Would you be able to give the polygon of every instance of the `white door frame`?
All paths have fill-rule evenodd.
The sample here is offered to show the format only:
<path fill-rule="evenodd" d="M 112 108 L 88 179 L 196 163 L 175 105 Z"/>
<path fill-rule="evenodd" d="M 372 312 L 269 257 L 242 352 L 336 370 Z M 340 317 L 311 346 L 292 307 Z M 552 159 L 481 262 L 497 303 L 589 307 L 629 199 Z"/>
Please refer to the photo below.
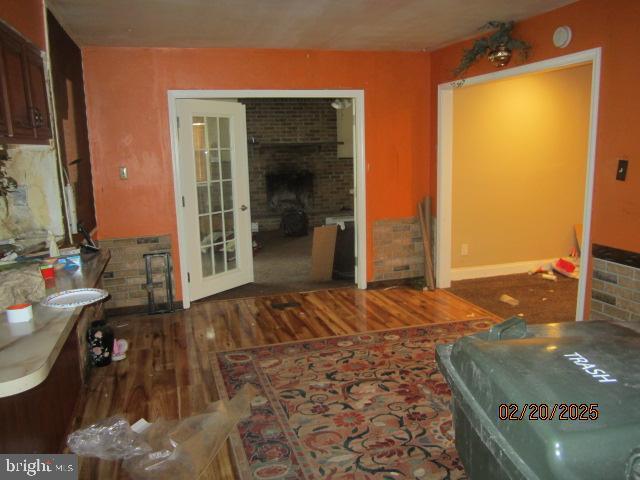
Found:
<path fill-rule="evenodd" d="M 175 206 L 177 218 L 178 243 L 183 303 L 184 309 L 189 308 L 191 302 L 187 277 L 187 261 L 184 252 L 186 245 L 186 239 L 184 235 L 184 218 L 181 201 L 182 196 L 178 158 L 177 114 L 176 105 L 177 100 L 186 99 L 287 98 L 350 98 L 354 105 L 355 127 L 354 149 L 355 211 L 356 250 L 357 254 L 356 279 L 357 288 L 366 289 L 367 285 L 367 267 L 366 235 L 367 231 L 366 200 L 365 124 L 364 107 L 364 90 L 329 90 L 171 90 L 167 91 L 173 175 Z"/>
<path fill-rule="evenodd" d="M 576 321 L 584 320 L 584 306 L 586 295 L 590 238 L 596 146 L 601 67 L 601 47 L 587 50 L 521 66 L 472 77 L 459 81 L 445 83 L 438 85 L 437 176 L 436 282 L 438 288 L 449 288 L 451 283 L 452 187 L 453 141 L 453 90 L 461 86 L 475 85 L 515 76 L 586 63 L 592 63 L 591 102 L 584 203 L 582 244 L 583 248 L 576 309 Z"/>

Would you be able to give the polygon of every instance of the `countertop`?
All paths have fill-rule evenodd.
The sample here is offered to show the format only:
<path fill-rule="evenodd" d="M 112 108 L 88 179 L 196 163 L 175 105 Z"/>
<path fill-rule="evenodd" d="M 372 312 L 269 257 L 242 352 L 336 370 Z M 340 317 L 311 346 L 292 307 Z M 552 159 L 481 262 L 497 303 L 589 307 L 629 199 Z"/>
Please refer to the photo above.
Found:
<path fill-rule="evenodd" d="M 16 324 L 9 324 L 3 311 L 0 317 L 0 397 L 5 397 L 21 393 L 38 385 L 46 379 L 61 350 L 84 307 L 78 307 L 74 309 L 57 309 L 33 304 L 33 321 Z M 57 270 L 55 284 L 46 290 L 47 295 L 65 290 L 80 288 L 92 288 L 96 286 L 110 258 L 110 253 L 106 250 L 91 256 L 83 256 L 81 267 L 75 271 Z"/>

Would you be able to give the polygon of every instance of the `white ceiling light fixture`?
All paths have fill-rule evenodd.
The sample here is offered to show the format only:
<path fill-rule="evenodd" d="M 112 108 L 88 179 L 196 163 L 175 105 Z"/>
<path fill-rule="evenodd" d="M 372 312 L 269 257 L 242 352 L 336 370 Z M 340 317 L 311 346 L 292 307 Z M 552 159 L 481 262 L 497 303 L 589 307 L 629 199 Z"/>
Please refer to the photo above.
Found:
<path fill-rule="evenodd" d="M 555 31 L 553 35 L 553 42 L 556 47 L 560 48 L 564 48 L 570 44 L 572 37 L 572 29 L 568 26 L 559 26 Z"/>

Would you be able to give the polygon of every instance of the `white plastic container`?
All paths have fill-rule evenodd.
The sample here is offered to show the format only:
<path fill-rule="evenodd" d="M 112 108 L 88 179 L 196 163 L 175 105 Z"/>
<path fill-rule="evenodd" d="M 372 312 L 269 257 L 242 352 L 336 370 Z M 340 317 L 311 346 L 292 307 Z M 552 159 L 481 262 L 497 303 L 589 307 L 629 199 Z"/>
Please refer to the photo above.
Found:
<path fill-rule="evenodd" d="M 28 322 L 32 320 L 33 316 L 32 305 L 24 303 L 26 304 L 19 304 L 8 307 L 6 311 L 7 319 L 9 323 L 17 323 Z"/>

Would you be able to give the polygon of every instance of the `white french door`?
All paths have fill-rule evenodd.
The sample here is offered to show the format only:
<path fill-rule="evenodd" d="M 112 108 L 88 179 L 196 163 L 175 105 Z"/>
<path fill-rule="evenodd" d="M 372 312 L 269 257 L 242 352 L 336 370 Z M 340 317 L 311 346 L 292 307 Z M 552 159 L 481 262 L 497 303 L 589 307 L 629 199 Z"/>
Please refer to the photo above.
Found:
<path fill-rule="evenodd" d="M 179 163 L 184 227 L 185 251 L 182 256 L 187 262 L 188 281 L 189 295 L 191 301 L 221 292 L 253 281 L 253 265 L 249 197 L 248 165 L 245 106 L 237 102 L 189 99 L 181 99 L 177 101 Z"/>

